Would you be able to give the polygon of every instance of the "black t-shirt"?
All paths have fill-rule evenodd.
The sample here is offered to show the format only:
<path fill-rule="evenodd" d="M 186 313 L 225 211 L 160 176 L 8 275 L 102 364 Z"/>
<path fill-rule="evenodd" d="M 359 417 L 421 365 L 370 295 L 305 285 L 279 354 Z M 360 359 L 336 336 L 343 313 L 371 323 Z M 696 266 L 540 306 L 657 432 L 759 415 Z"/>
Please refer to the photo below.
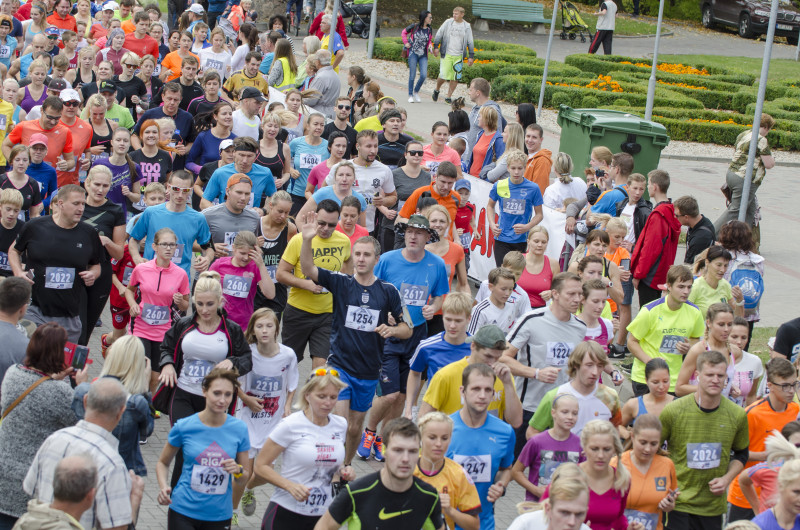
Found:
<path fill-rule="evenodd" d="M 80 88 L 83 99 L 85 103 L 90 96 L 98 93 L 98 81 L 83 84 Z M 117 102 L 121 104 L 125 99 L 126 95 L 124 91 L 117 87 L 117 91 L 116 98 Z"/>
<path fill-rule="evenodd" d="M 444 525 L 438 493 L 433 486 L 415 477 L 411 487 L 403 492 L 394 492 L 387 489 L 380 480 L 380 471 L 355 480 L 347 485 L 349 494 L 343 491 L 336 496 L 329 508 L 330 514 L 337 523 L 342 524 L 348 519 L 357 517 L 361 528 L 379 528 L 383 530 L 405 530 L 425 528 L 440 528 Z"/>
<path fill-rule="evenodd" d="M 185 111 L 187 110 L 190 102 L 194 99 L 203 96 L 204 92 L 199 83 L 195 82 L 190 85 L 184 85 L 177 80 L 181 87 L 182 91 L 182 96 L 181 101 L 179 104 L 179 108 Z M 153 98 L 151 105 L 152 108 L 162 105 L 162 98 L 163 86 Z"/>
<path fill-rule="evenodd" d="M 127 81 L 120 80 L 118 76 L 114 76 L 113 80 L 119 90 L 123 92 L 125 96 L 121 104 L 129 109 L 135 109 L 135 104 L 131 101 L 131 97 L 135 95 L 141 98 L 147 94 L 146 86 L 142 80 L 135 76 L 131 79 Z"/>
<path fill-rule="evenodd" d="M 325 126 L 321 137 L 327 141 L 331 133 L 336 131 L 344 133 L 347 137 L 348 141 L 348 147 L 343 159 L 351 159 L 354 155 L 356 151 L 355 145 L 356 143 L 357 131 L 349 125 L 343 130 L 337 128 L 334 122 L 330 122 Z"/>
<path fill-rule="evenodd" d="M 783 324 L 778 328 L 775 339 L 774 348 L 776 352 L 781 354 L 791 361 L 794 362 L 800 353 L 800 318 L 796 318 Z"/>
<path fill-rule="evenodd" d="M 141 185 L 143 187 L 152 182 L 156 182 L 165 183 L 168 174 L 172 172 L 172 159 L 169 152 L 159 149 L 154 157 L 149 158 L 140 149 L 130 153 L 130 156 L 133 161 L 140 165 Z"/>
<path fill-rule="evenodd" d="M 9 277 L 14 276 L 8 261 L 8 250 L 13 242 L 14 242 L 25 223 L 24 221 L 18 219 L 15 226 L 10 229 L 6 229 L 4 226 L 0 225 L 0 277 Z"/>
<path fill-rule="evenodd" d="M 32 206 L 40 205 L 42 200 L 39 183 L 34 179 L 29 177 L 26 183 L 20 188 L 16 188 L 6 174 L 0 177 L 0 189 L 17 189 L 22 195 L 23 199 L 23 203 L 20 214 L 20 219 L 26 220 L 30 218 L 29 211 Z"/>
<path fill-rule="evenodd" d="M 84 285 L 79 273 L 105 260 L 97 231 L 87 223 L 81 222 L 71 229 L 60 228 L 50 216 L 36 217 L 25 224 L 19 234 L 15 244 L 16 250 L 25 256 L 28 269 L 33 271 L 32 303 L 40 309 L 43 315 L 53 317 L 77 317 L 81 308 L 79 302 L 83 295 Z"/>
<path fill-rule="evenodd" d="M 82 221 L 96 230 L 99 234 L 113 239 L 113 232 L 115 227 L 120 226 L 125 226 L 126 222 L 125 215 L 121 207 L 108 199 L 102 206 L 91 206 L 86 203 L 82 219 Z"/>
<path fill-rule="evenodd" d="M 688 264 L 694 263 L 695 257 L 702 252 L 713 245 L 716 240 L 715 228 L 713 223 L 707 218 L 701 215 L 702 219 L 693 227 L 688 229 L 687 238 L 687 248 L 684 262 Z"/>
<path fill-rule="evenodd" d="M 414 139 L 412 137 L 401 133 L 396 141 L 387 141 L 382 131 L 378 135 L 378 150 L 377 159 L 384 164 L 393 170 L 397 168 L 402 158 L 403 160 L 405 153 L 405 145 Z"/>

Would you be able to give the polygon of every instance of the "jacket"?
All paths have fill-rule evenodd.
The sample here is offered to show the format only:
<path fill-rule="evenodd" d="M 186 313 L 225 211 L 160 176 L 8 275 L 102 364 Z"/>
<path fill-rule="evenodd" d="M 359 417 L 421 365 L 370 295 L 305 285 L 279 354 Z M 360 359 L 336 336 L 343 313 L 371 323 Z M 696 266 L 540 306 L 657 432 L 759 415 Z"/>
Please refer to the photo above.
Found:
<path fill-rule="evenodd" d="M 632 276 L 654 289 L 659 285 L 666 282 L 667 272 L 674 262 L 681 230 L 681 226 L 674 212 L 674 205 L 669 201 L 657 205 L 647 219 L 643 229 L 635 245 L 631 260 L 631 268 Z"/>
<path fill-rule="evenodd" d="M 414 47 L 414 43 L 416 39 L 417 31 L 419 24 L 415 22 L 402 30 L 401 37 L 404 45 L 410 45 L 409 54 Z M 424 56 L 427 57 L 429 49 L 430 49 L 433 37 L 433 32 L 431 27 L 426 28 L 430 30 L 427 41 L 424 46 Z"/>
<path fill-rule="evenodd" d="M 65 512 L 50 507 L 49 503 L 41 502 L 36 499 L 33 499 L 28 502 L 28 510 L 16 523 L 14 528 L 21 530 L 84 530 L 79 522 Z"/>
<path fill-rule="evenodd" d="M 441 56 L 446 55 L 450 27 L 453 23 L 453 19 L 451 18 L 446 20 L 438 30 L 434 39 L 434 49 L 441 48 Z M 464 20 L 463 23 L 466 24 L 465 33 L 465 48 L 462 53 L 462 57 L 466 56 L 471 59 L 474 59 L 474 40 L 470 24 Z"/>
<path fill-rule="evenodd" d="M 505 145 L 500 131 L 496 131 L 491 139 L 484 158 L 482 162 L 481 168 L 485 167 L 501 157 L 505 150 Z M 473 155 L 471 151 L 469 158 L 469 162 L 467 168 L 467 172 L 472 167 L 473 161 Z M 478 133 L 477 140 L 479 140 L 485 132 L 482 130 Z"/>
<path fill-rule="evenodd" d="M 633 222 L 635 239 L 638 240 L 639 236 L 645 225 L 647 218 L 653 210 L 653 206 L 651 202 L 641 198 L 634 209 L 634 213 L 632 218 Z M 629 197 L 626 196 L 623 200 L 619 201 L 616 205 L 616 212 L 615 217 L 620 217 L 623 211 L 629 202 Z"/>
<path fill-rule="evenodd" d="M 535 183 L 539 186 L 542 196 L 544 196 L 545 191 L 550 183 L 550 174 L 552 166 L 552 154 L 550 150 L 542 148 L 533 157 L 528 159 L 524 175 L 525 178 Z"/>

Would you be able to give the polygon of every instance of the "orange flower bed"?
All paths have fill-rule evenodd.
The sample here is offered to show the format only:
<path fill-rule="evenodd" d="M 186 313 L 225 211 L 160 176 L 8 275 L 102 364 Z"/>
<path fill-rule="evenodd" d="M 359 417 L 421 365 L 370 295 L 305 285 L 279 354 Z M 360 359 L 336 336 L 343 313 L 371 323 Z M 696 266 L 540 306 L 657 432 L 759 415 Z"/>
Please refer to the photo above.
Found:
<path fill-rule="evenodd" d="M 678 74 L 701 75 L 707 76 L 710 75 L 705 68 L 699 69 L 688 65 L 665 63 L 659 63 L 657 66 L 657 70 L 669 73 Z M 651 69 L 652 65 L 640 62 L 638 63 L 633 63 L 629 61 L 623 61 L 619 64 L 632 64 L 638 67 Z"/>
<path fill-rule="evenodd" d="M 732 119 L 722 120 L 696 119 L 690 118 L 686 121 L 702 123 L 720 124 L 741 125 Z M 750 124 L 746 127 L 752 127 L 752 124 Z"/>
<path fill-rule="evenodd" d="M 660 80 L 657 80 L 657 83 L 665 85 L 675 86 L 697 90 L 708 90 L 708 87 L 690 85 L 686 83 L 682 83 L 668 82 Z"/>
<path fill-rule="evenodd" d="M 484 59 L 482 60 L 478 59 L 480 60 L 474 60 L 474 64 L 490 64 L 494 62 L 494 60 L 492 59 Z"/>
<path fill-rule="evenodd" d="M 600 75 L 598 78 L 585 85 L 560 83 L 553 83 L 549 81 L 546 82 L 547 85 L 571 87 L 584 88 L 603 91 L 610 91 L 620 93 L 624 92 L 621 86 L 618 82 L 612 80 L 611 76 L 606 76 Z"/>

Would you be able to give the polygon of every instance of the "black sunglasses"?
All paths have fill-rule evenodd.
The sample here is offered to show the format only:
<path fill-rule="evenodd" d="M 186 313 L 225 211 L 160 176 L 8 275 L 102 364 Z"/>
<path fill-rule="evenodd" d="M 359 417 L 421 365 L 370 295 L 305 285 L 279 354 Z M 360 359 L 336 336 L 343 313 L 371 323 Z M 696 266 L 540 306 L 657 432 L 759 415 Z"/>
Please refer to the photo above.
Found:
<path fill-rule="evenodd" d="M 408 152 L 407 150 L 407 155 L 414 156 L 423 156 L 424 152 L 421 150 L 409 150 Z"/>
<path fill-rule="evenodd" d="M 337 105 L 337 108 L 340 110 L 350 110 L 351 108 L 351 106 L 347 105 Z"/>

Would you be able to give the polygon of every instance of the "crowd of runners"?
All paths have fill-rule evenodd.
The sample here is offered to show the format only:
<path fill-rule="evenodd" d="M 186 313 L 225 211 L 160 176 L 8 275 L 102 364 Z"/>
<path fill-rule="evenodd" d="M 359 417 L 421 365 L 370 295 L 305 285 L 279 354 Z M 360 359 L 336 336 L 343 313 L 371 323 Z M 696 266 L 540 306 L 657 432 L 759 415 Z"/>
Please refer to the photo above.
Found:
<path fill-rule="evenodd" d="M 283 13 L 268 17 L 268 31 L 258 34 L 251 2 L 170 2 L 167 14 L 153 4 L 56 0 L 0 0 L 0 167 L 0 528 L 133 528 L 144 496 L 169 507 L 163 526 L 174 530 L 237 528 L 243 517 L 260 517 L 262 529 L 494 529 L 496 504 L 514 480 L 523 490 L 511 529 L 800 529 L 800 428 L 797 392 L 800 318 L 780 326 L 767 362 L 747 352 L 764 293 L 764 258 L 759 255 L 757 188 L 774 163 L 766 137 L 774 120 L 763 117 L 752 196 L 743 199 L 741 183 L 751 136 L 741 133 L 726 178 L 731 204 L 715 226 L 690 195 L 670 199 L 670 175 L 663 170 L 638 171 L 630 154 L 597 146 L 588 161 L 545 150 L 533 104 L 520 105 L 515 116 L 504 117 L 491 95 L 491 79 L 472 78 L 467 101 L 451 97 L 474 54 L 472 31 L 461 7 L 438 27 L 427 10 L 402 33 L 410 69 L 408 107 L 400 107 L 360 66 L 342 67 L 348 48 L 343 21 L 320 9 L 306 37 L 292 39 Z M 402 131 L 419 101 L 430 52 L 442 58 L 434 103 L 446 81 L 449 89 L 424 143 Z M 470 192 L 479 179 L 489 183 L 487 227 L 495 266 L 471 286 L 472 239 L 482 228 Z M 158 461 L 145 461 L 141 450 L 159 421 L 172 426 Z M 563 250 L 547 253 L 552 216 L 566 218 Z M 380 471 L 357 477 L 355 458 L 383 463 Z M 268 484 L 275 488 L 267 506 L 257 506 L 255 490 Z M 676 264 L 682 227 L 687 227 L 685 260 Z M 156 475 L 159 491 L 143 492 L 146 473 Z M 748 204 L 747 223 L 736 220 L 741 203 Z M 89 379 L 90 361 L 103 365 L 98 377 Z M 86 352 L 93 336 L 102 350 Z"/>

